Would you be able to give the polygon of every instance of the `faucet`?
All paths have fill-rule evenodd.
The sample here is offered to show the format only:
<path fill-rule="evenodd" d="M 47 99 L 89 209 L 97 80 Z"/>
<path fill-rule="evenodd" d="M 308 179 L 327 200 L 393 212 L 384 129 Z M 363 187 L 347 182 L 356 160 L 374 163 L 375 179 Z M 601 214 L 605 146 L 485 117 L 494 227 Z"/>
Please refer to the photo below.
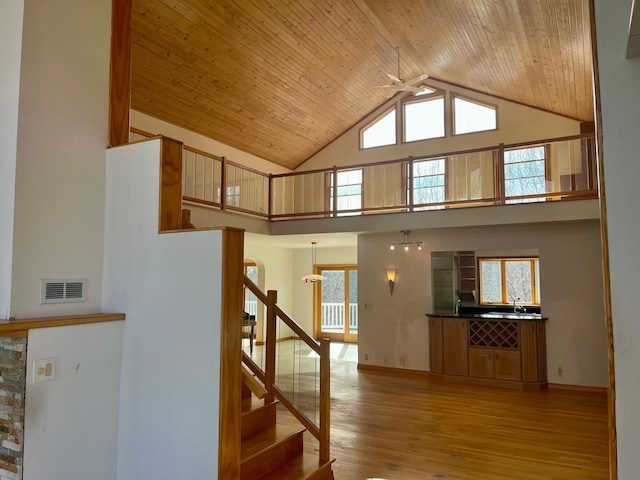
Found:
<path fill-rule="evenodd" d="M 455 313 L 456 315 L 460 313 L 461 301 L 461 300 L 459 297 L 456 302 L 455 309 Z"/>
<path fill-rule="evenodd" d="M 518 313 L 522 311 L 522 307 L 517 305 L 516 306 L 516 302 L 520 300 L 520 297 L 515 297 L 513 300 L 513 311 L 514 313 Z"/>

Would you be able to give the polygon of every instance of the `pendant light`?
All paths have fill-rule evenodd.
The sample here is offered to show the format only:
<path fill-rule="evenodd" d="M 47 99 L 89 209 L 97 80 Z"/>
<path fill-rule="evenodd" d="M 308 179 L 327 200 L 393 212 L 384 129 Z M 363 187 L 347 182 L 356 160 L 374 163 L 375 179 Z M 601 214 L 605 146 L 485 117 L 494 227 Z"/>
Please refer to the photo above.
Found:
<path fill-rule="evenodd" d="M 306 283 L 314 283 L 327 279 L 321 275 L 315 274 L 312 273 L 301 278 L 302 281 Z M 314 267 L 316 263 L 316 242 L 311 242 L 312 248 L 312 259 L 311 270 L 313 271 Z"/>

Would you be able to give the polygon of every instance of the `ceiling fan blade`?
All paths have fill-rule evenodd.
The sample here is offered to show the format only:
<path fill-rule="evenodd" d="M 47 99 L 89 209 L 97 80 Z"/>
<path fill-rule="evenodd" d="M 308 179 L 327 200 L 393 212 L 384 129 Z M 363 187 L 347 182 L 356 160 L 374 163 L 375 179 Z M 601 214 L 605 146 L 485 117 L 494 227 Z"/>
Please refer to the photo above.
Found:
<path fill-rule="evenodd" d="M 393 86 L 391 85 L 379 85 L 377 86 L 373 86 L 369 88 L 390 88 Z"/>
<path fill-rule="evenodd" d="M 393 81 L 393 82 L 398 83 L 403 83 L 403 81 L 401 79 L 394 75 L 386 73 L 387 77 Z"/>
<path fill-rule="evenodd" d="M 430 76 L 427 74 L 423 74 L 407 81 L 406 83 L 410 85 L 413 85 L 424 80 Z"/>

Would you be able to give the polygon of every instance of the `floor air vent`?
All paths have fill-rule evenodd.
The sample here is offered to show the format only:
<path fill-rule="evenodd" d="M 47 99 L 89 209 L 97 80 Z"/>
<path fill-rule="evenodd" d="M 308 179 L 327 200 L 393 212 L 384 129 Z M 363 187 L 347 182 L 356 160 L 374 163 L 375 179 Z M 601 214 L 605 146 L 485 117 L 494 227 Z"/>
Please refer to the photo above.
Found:
<path fill-rule="evenodd" d="M 76 280 L 50 279 L 43 279 L 41 282 L 41 304 L 58 303 L 83 302 L 86 301 L 86 293 L 87 279 Z"/>

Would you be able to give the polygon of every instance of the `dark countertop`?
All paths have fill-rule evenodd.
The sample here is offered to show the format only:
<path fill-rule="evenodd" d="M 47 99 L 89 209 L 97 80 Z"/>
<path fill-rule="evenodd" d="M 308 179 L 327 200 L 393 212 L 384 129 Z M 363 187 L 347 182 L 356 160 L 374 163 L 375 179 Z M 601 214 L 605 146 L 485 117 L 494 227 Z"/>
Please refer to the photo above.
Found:
<path fill-rule="evenodd" d="M 426 313 L 425 315 L 429 317 L 463 318 L 487 320 L 492 321 L 506 320 L 529 321 L 541 321 L 548 320 L 548 317 L 542 316 L 541 314 L 527 313 L 510 313 L 483 313 L 479 314 L 475 313 L 462 313 L 458 314 L 452 313 Z"/>

